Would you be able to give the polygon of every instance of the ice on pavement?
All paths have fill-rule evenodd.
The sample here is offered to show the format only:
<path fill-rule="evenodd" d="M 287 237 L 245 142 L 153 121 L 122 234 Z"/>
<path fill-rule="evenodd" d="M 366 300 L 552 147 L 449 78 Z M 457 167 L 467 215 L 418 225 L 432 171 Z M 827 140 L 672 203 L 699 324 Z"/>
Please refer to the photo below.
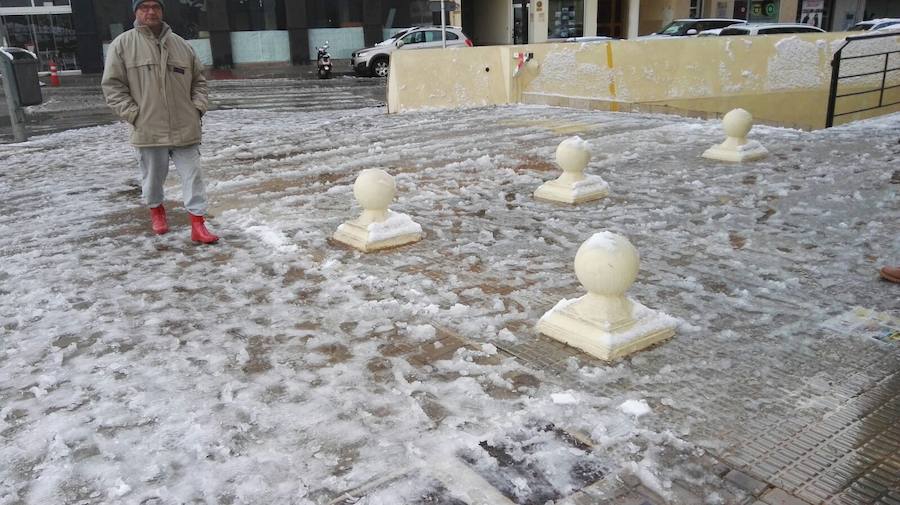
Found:
<path fill-rule="evenodd" d="M 829 407 L 808 392 L 810 384 L 842 384 L 849 369 L 898 352 L 887 344 L 826 334 L 818 324 L 852 305 L 898 311 L 897 292 L 874 278 L 878 265 L 900 261 L 896 173 L 900 151 L 900 114 L 815 133 L 757 125 L 751 135 L 771 149 L 770 159 L 743 165 L 700 160 L 699 154 L 722 137 L 720 123 L 672 117 L 519 106 L 387 116 L 380 109 L 299 113 L 240 110 L 211 112 L 205 119 L 202 152 L 212 207 L 210 225 L 223 239 L 213 248 L 191 245 L 175 170 L 167 186 L 171 233 L 153 237 L 135 185 L 136 165 L 125 124 L 72 130 L 0 149 L 0 504 L 101 503 L 326 503 L 356 489 L 376 503 L 409 503 L 452 484 L 440 479 L 459 462 L 486 479 L 496 477 L 499 451 L 541 478 L 500 480 L 511 499 L 565 495 L 583 484 L 572 477 L 588 467 L 609 478 L 630 473 L 664 496 L 673 480 L 696 474 L 695 457 L 727 449 L 719 434 L 765 415 L 821 417 Z M 642 255 L 641 273 L 629 295 L 682 321 L 673 340 L 621 362 L 607 365 L 582 355 L 566 362 L 561 376 L 503 351 L 536 340 L 535 323 L 556 301 L 584 294 L 571 268 L 578 245 L 603 230 L 626 234 Z M 363 168 L 382 168 L 396 177 L 398 192 L 392 210 L 412 216 L 425 230 L 424 242 L 368 256 L 331 243 L 329 237 L 340 223 L 360 215 L 350 187 Z M 558 174 L 552 154 L 573 127 L 596 150 L 587 172 L 602 173 L 615 194 L 594 204 L 560 206 L 534 201 L 532 191 Z M 713 475 L 698 481 L 711 491 L 727 486 Z M 559 430 L 580 435 L 590 445 L 565 443 Z"/>

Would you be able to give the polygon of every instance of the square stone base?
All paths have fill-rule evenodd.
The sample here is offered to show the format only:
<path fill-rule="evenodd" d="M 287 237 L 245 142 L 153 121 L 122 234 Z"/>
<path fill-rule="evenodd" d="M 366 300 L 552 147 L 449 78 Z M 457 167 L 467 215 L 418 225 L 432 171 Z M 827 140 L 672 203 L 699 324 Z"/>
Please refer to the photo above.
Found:
<path fill-rule="evenodd" d="M 608 184 L 599 177 L 595 176 L 589 176 L 584 182 L 588 183 L 584 189 L 579 189 L 575 188 L 570 184 L 559 183 L 557 179 L 549 181 L 541 185 L 534 193 L 534 197 L 540 200 L 571 204 L 577 204 L 601 199 L 609 195 L 609 191 Z"/>
<path fill-rule="evenodd" d="M 673 336 L 676 320 L 668 315 L 648 308 L 637 302 L 632 301 L 634 305 L 633 315 L 635 322 L 626 328 L 602 328 L 594 321 L 587 320 L 579 316 L 572 308 L 574 304 L 564 300 L 541 318 L 537 326 L 539 332 L 605 361 L 611 361 L 636 352 Z"/>
<path fill-rule="evenodd" d="M 734 162 L 752 161 L 764 158 L 769 154 L 768 150 L 757 141 L 750 141 L 738 149 L 726 148 L 721 144 L 712 147 L 706 150 L 702 155 L 702 157 L 715 160 Z"/>
<path fill-rule="evenodd" d="M 402 246 L 419 241 L 423 238 L 423 233 L 405 233 L 375 241 L 370 240 L 370 234 L 367 228 L 351 221 L 342 224 L 334 234 L 333 239 L 364 252 L 368 252 Z"/>

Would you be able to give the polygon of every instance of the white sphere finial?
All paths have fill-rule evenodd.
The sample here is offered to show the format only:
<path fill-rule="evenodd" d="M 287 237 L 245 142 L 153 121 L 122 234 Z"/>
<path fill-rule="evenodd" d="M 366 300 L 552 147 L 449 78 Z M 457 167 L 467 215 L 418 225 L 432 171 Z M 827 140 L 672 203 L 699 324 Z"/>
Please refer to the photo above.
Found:
<path fill-rule="evenodd" d="M 589 293 L 606 297 L 622 297 L 636 280 L 639 268 L 639 255 L 637 250 L 626 237 L 607 231 L 595 234 L 581 245 L 577 252 L 575 259 L 575 270 L 577 278 Z"/>
<path fill-rule="evenodd" d="M 740 107 L 732 110 L 725 114 L 722 122 L 724 131 L 728 137 L 741 139 L 745 139 L 752 128 L 753 116 L 748 112 Z"/>
<path fill-rule="evenodd" d="M 562 141 L 558 146 L 556 150 L 556 160 L 558 164 L 564 172 L 563 176 L 574 181 L 582 180 L 584 177 L 584 171 L 591 157 L 590 144 L 582 139 L 578 136 L 574 136 Z"/>
<path fill-rule="evenodd" d="M 393 200 L 396 193 L 396 184 L 394 178 L 384 170 L 378 169 L 364 169 L 358 176 L 353 187 L 353 192 L 355 197 L 364 210 L 363 214 L 360 219 L 365 222 L 380 222 L 387 218 L 389 205 Z"/>

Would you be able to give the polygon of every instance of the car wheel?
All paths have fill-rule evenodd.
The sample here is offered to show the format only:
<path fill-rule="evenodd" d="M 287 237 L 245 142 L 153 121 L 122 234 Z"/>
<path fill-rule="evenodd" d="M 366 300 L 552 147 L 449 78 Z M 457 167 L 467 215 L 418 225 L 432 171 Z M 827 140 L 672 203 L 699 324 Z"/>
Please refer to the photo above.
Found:
<path fill-rule="evenodd" d="M 373 63 L 372 72 L 375 77 L 379 77 L 383 78 L 388 76 L 389 68 L 389 60 L 382 58 L 377 60 Z"/>

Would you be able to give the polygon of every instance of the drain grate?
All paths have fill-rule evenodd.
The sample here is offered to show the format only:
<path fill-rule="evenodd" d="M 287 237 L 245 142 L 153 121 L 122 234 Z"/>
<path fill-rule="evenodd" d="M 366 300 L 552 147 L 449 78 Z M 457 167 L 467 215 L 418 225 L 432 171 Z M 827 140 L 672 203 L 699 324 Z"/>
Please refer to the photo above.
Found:
<path fill-rule="evenodd" d="M 458 455 L 461 461 L 510 501 L 520 505 L 542 505 L 548 502 L 562 499 L 602 479 L 608 472 L 608 466 L 590 451 L 590 447 L 578 438 L 551 424 L 527 427 L 493 440 L 480 441 L 478 448 L 466 451 Z M 558 458 L 554 455 L 566 454 L 570 457 L 573 450 L 582 452 L 577 461 L 569 465 L 570 458 Z"/>

